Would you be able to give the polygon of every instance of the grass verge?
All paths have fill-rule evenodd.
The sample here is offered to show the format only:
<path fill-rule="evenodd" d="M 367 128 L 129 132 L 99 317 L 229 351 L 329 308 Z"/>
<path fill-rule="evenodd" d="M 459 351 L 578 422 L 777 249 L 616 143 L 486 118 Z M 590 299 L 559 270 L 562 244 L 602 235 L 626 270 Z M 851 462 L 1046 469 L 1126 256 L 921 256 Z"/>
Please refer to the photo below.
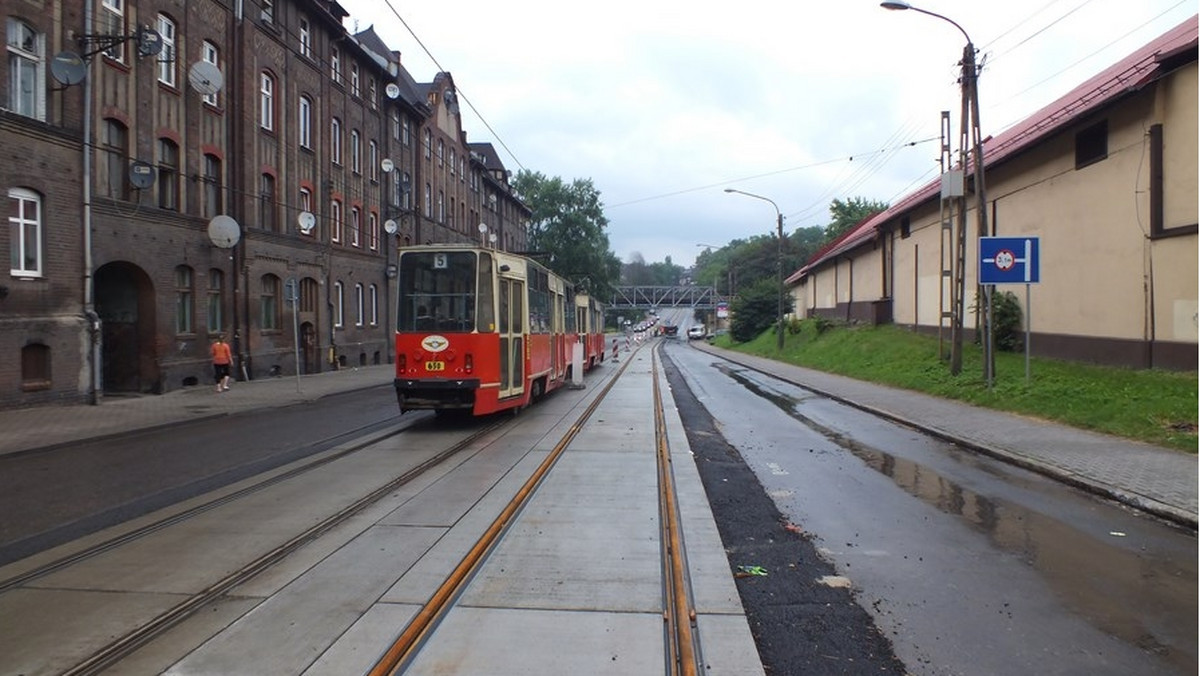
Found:
<path fill-rule="evenodd" d="M 895 386 L 985 407 L 1018 413 L 1197 454 L 1198 373 L 1126 369 L 1032 357 L 1027 383 L 1024 353 L 997 352 L 993 385 L 989 390 L 984 379 L 982 350 L 974 344 L 964 346 L 962 373 L 957 377 L 950 375 L 947 362 L 940 359 L 938 339 L 893 326 L 839 326 L 819 330 L 817 321 L 800 321 L 798 333 L 788 333 L 782 355 L 777 355 L 775 333 L 769 330 L 750 343 L 736 343 L 726 334 L 713 340 L 717 346 L 868 381 Z"/>

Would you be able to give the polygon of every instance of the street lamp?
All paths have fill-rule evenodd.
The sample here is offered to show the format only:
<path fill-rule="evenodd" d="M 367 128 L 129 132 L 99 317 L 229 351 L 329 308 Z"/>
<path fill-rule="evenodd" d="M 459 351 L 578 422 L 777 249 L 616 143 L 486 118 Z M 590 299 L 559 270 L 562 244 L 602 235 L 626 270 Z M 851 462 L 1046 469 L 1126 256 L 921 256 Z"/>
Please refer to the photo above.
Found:
<path fill-rule="evenodd" d="M 945 16 L 913 6 L 904 1 L 884 1 L 880 6 L 889 10 L 910 10 L 946 21 L 959 30 L 967 41 L 963 51 L 960 82 L 962 94 L 962 105 L 960 131 L 960 156 L 963 167 L 963 188 L 958 217 L 958 231 L 955 238 L 955 265 L 952 303 L 954 307 L 952 322 L 951 372 L 954 376 L 961 372 L 962 365 L 965 282 L 966 218 L 966 159 L 968 151 L 968 128 L 975 178 L 977 237 L 988 236 L 983 150 L 979 119 L 978 78 L 973 42 L 962 26 Z M 982 331 L 985 350 L 984 375 L 989 387 L 992 381 L 993 369 L 991 322 L 990 313 L 991 301 L 990 288 L 983 287 L 988 309 L 979 324 Z"/>
<path fill-rule="evenodd" d="M 777 293 L 777 352 L 782 352 L 784 343 L 784 300 L 783 265 L 783 216 L 777 204 L 769 198 L 759 195 L 731 188 L 725 188 L 724 192 L 738 194 L 768 202 L 774 207 L 777 215 L 777 234 L 778 238 L 777 267 L 778 286 Z"/>

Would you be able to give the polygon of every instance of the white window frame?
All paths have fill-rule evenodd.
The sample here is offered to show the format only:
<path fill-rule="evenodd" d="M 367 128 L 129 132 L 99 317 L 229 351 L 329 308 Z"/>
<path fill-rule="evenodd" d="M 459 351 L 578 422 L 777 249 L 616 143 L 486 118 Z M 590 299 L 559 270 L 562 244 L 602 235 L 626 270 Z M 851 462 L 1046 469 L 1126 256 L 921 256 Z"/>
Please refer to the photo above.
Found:
<path fill-rule="evenodd" d="M 341 122 L 339 118 L 333 117 L 331 120 L 331 160 L 333 164 L 342 165 L 342 135 Z"/>
<path fill-rule="evenodd" d="M 269 131 L 274 131 L 274 102 L 275 80 L 269 72 L 265 71 L 260 71 L 260 125 L 262 129 Z"/>
<path fill-rule="evenodd" d="M 298 123 L 297 127 L 298 135 L 298 143 L 302 148 L 312 149 L 312 101 L 305 95 L 299 96 L 298 115 Z"/>
<path fill-rule="evenodd" d="M 377 182 L 380 162 L 378 155 L 378 145 L 374 139 L 368 141 L 368 169 L 369 177 L 372 182 Z"/>
<path fill-rule="evenodd" d="M 205 62 L 219 68 L 219 51 L 216 45 L 208 40 L 202 41 L 201 54 L 201 59 Z M 214 107 L 219 105 L 218 93 L 202 95 L 202 99 L 204 103 Z"/>
<path fill-rule="evenodd" d="M 40 278 L 44 276 L 44 263 L 42 242 L 44 238 L 42 221 L 44 210 L 41 195 L 31 190 L 23 188 L 9 188 L 8 195 L 10 204 L 8 209 L 11 247 L 10 259 L 12 276 L 24 278 Z M 28 212 L 28 205 L 33 205 L 36 213 L 31 216 Z M 28 267 L 31 257 L 33 265 Z M 11 204 L 15 200 L 17 205 Z"/>
<path fill-rule="evenodd" d="M 379 246 L 379 234 L 378 215 L 373 211 L 368 214 L 367 229 L 368 246 L 370 250 L 377 251 Z"/>
<path fill-rule="evenodd" d="M 306 16 L 301 16 L 298 21 L 299 29 L 298 36 L 301 56 L 310 59 L 312 58 L 312 52 L 311 37 L 312 39 L 311 26 L 309 20 Z"/>
<path fill-rule="evenodd" d="M 351 63 L 350 68 L 350 75 L 351 95 L 356 98 L 360 97 L 360 71 L 357 63 Z"/>
<path fill-rule="evenodd" d="M 158 66 L 158 82 L 173 88 L 177 86 L 176 60 L 176 24 L 171 18 L 161 12 L 157 17 L 157 28 L 161 41 L 161 50 L 156 58 Z"/>
<path fill-rule="evenodd" d="M 365 314 L 365 308 L 364 289 L 362 283 L 355 283 L 355 290 L 356 320 L 355 324 L 358 328 L 364 326 Z"/>
<path fill-rule="evenodd" d="M 340 329 L 344 328 L 344 290 L 342 281 L 336 281 L 334 284 L 334 329 Z"/>
<path fill-rule="evenodd" d="M 341 202 L 335 199 L 330 202 L 330 220 L 331 230 L 330 241 L 336 243 L 340 243 L 342 239 L 342 233 L 344 226 L 342 221 Z"/>
<path fill-rule="evenodd" d="M 378 326 L 378 286 L 372 283 L 369 287 L 369 300 L 370 322 L 370 326 Z"/>
<path fill-rule="evenodd" d="M 9 62 L 8 105 L 12 111 L 23 116 L 44 121 L 46 110 L 45 69 L 46 65 L 45 52 L 45 35 L 37 30 L 32 24 L 10 16 L 6 23 L 6 42 Z M 19 44 L 14 44 L 14 32 L 22 33 L 27 30 L 33 37 L 32 51 Z M 13 76 L 13 70 L 18 64 L 22 64 L 17 70 L 18 76 Z"/>
<path fill-rule="evenodd" d="M 107 32 L 111 34 L 125 34 L 124 0 L 101 0 L 101 6 L 108 18 L 106 22 L 103 18 L 96 24 L 101 32 Z M 122 63 L 126 61 L 125 40 L 113 45 L 104 51 L 104 57 Z"/>
<path fill-rule="evenodd" d="M 356 174 L 361 174 L 361 137 L 358 129 L 352 129 L 350 135 L 350 149 L 351 169 Z"/>
<path fill-rule="evenodd" d="M 337 84 L 342 84 L 342 76 L 340 66 L 340 50 L 336 47 L 331 47 L 330 58 L 331 80 Z"/>
<path fill-rule="evenodd" d="M 361 209 L 356 206 L 352 206 L 350 213 L 350 245 L 357 248 L 361 248 L 361 228 L 362 224 L 361 213 Z"/>

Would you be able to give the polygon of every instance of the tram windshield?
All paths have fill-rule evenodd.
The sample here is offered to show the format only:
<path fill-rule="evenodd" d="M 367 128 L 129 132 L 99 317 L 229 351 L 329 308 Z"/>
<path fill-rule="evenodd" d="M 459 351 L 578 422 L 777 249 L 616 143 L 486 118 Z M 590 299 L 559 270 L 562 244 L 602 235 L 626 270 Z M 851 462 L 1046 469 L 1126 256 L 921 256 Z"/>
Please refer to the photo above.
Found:
<path fill-rule="evenodd" d="M 404 252 L 399 263 L 398 331 L 470 332 L 475 329 L 477 284 L 477 253 L 468 251 L 458 252 L 435 251 L 431 252 Z"/>

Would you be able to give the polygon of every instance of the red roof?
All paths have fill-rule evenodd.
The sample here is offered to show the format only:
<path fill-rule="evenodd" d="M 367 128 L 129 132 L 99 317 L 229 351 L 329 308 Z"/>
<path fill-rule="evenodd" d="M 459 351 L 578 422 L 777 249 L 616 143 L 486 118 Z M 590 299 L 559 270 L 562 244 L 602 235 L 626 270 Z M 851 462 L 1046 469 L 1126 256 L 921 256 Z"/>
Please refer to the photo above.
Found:
<path fill-rule="evenodd" d="M 1196 50 L 1198 34 L 1198 16 L 1193 16 L 1125 58 L 1082 83 L 1065 95 L 993 138 L 985 139 L 985 167 L 994 167 L 1093 111 L 1143 87 L 1161 77 L 1170 67 L 1164 67 L 1163 60 L 1187 50 Z M 940 196 L 940 176 L 918 190 L 904 197 L 885 211 L 866 220 L 815 254 L 804 267 L 787 278 L 788 283 L 797 282 L 822 263 L 873 239 L 880 225 L 926 201 Z"/>

